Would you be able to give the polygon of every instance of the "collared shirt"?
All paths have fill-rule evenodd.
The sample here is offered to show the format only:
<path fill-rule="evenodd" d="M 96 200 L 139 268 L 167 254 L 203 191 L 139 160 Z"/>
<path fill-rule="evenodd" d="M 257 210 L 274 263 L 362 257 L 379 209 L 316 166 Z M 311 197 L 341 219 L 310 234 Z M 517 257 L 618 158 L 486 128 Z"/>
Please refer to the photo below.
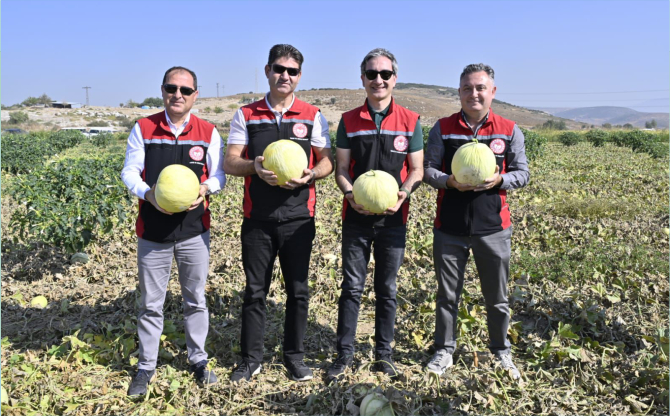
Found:
<path fill-rule="evenodd" d="M 124 166 L 121 174 L 121 178 L 132 194 L 142 199 L 145 199 L 145 194 L 151 187 L 143 180 L 141 175 L 144 169 L 145 157 L 144 139 L 138 123 L 136 123 L 131 131 L 128 140 Z M 210 144 L 206 155 L 207 169 L 209 173 L 209 178 L 202 183 L 207 185 L 210 194 L 216 194 L 225 186 L 226 178 L 223 166 L 223 159 L 221 156 L 221 138 L 216 128 L 214 128 L 212 134 Z M 190 121 L 190 111 L 181 127 L 177 128 L 171 121 L 166 111 L 167 121 L 172 133 L 177 137 L 182 133 L 184 129 Z"/>
<path fill-rule="evenodd" d="M 247 145 L 249 141 L 249 137 L 245 119 L 242 109 L 238 109 L 233 118 L 230 125 L 230 133 L 228 139 L 228 144 L 234 144 Z M 328 122 L 320 111 L 316 115 L 314 121 L 314 125 L 311 138 L 311 145 L 318 148 L 331 148 L 330 136 L 328 129 Z M 292 107 L 295 100 L 295 93 L 292 98 L 291 105 L 287 108 L 283 108 L 281 112 L 274 110 L 268 100 L 269 93 L 265 98 L 267 107 L 272 111 L 276 118 L 278 126 L 281 126 L 282 116 Z"/>
<path fill-rule="evenodd" d="M 472 130 L 474 134 L 474 138 L 476 139 L 479 129 L 485 124 L 489 117 L 490 111 L 491 110 L 489 110 L 483 120 L 474 128 L 472 126 L 469 122 L 465 113 L 462 109 L 461 111 L 461 115 L 467 126 Z"/>
<path fill-rule="evenodd" d="M 177 137 L 183 132 L 185 128 L 188 124 L 190 120 L 191 113 L 189 112 L 181 126 L 178 128 L 171 120 L 166 110 L 165 113 L 167 121 L 172 133 Z"/>

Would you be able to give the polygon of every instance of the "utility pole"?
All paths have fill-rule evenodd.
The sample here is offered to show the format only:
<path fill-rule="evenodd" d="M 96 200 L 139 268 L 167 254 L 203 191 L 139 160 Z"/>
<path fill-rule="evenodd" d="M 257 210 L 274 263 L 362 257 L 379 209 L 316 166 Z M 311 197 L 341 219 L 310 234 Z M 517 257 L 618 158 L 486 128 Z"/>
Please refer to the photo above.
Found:
<path fill-rule="evenodd" d="M 217 89 L 217 98 L 219 98 L 219 84 L 218 82 L 216 83 Z"/>
<path fill-rule="evenodd" d="M 199 92 L 202 86 L 200 85 L 197 86 L 198 90 Z"/>
<path fill-rule="evenodd" d="M 258 90 L 258 70 L 256 67 L 255 76 L 255 87 L 254 92 L 255 94 Z"/>
<path fill-rule="evenodd" d="M 86 86 L 81 88 L 86 89 L 86 106 L 89 107 L 89 92 L 88 90 L 93 87 Z"/>

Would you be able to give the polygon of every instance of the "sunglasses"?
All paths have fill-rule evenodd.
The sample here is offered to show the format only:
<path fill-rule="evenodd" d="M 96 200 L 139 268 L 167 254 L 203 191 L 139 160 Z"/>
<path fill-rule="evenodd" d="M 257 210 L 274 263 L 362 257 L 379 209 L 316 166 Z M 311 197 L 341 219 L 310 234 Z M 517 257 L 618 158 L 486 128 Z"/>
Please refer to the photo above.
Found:
<path fill-rule="evenodd" d="M 368 80 L 376 80 L 378 73 L 384 81 L 388 80 L 392 77 L 391 76 L 395 74 L 395 72 L 391 70 L 384 70 L 380 71 L 372 70 L 365 70 L 365 75 Z"/>
<path fill-rule="evenodd" d="M 274 72 L 278 74 L 283 74 L 285 70 L 286 71 L 287 71 L 289 76 L 297 76 L 300 72 L 300 68 L 285 67 L 281 65 L 277 64 L 273 64 L 272 67 L 273 72 Z"/>
<path fill-rule="evenodd" d="M 179 87 L 173 84 L 164 84 L 163 87 L 166 92 L 170 94 L 175 94 L 178 88 L 183 96 L 189 96 L 193 94 L 196 90 L 192 88 L 183 86 Z"/>

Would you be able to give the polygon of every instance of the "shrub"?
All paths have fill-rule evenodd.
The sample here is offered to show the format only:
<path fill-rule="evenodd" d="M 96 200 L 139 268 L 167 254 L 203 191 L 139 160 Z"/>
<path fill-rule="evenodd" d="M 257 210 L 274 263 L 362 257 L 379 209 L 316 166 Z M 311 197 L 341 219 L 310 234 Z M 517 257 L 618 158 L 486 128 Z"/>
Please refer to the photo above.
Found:
<path fill-rule="evenodd" d="M 218 106 L 214 108 L 214 112 L 217 114 L 223 113 L 224 109 Z"/>
<path fill-rule="evenodd" d="M 115 138 L 113 133 L 101 133 L 96 135 L 91 138 L 91 143 L 97 147 L 104 148 L 105 148 L 114 141 Z"/>
<path fill-rule="evenodd" d="M 594 147 L 600 147 L 604 145 L 608 140 L 609 134 L 603 130 L 597 129 L 589 130 L 585 135 L 586 140 L 590 142 Z"/>
<path fill-rule="evenodd" d="M 564 120 L 554 120 L 550 119 L 543 123 L 542 128 L 546 129 L 555 130 L 566 130 L 567 128 L 566 124 Z"/>
<path fill-rule="evenodd" d="M 576 144 L 580 141 L 580 137 L 579 133 L 572 131 L 568 131 L 560 134 L 558 138 L 561 143 L 566 146 L 571 146 Z"/>
<path fill-rule="evenodd" d="M 238 108 L 238 105 L 233 103 L 231 105 L 230 103 L 227 107 L 227 108 L 232 109 L 234 110 Z"/>
<path fill-rule="evenodd" d="M 211 107 L 208 106 L 204 108 L 203 111 L 203 112 L 208 113 L 212 111 Z"/>
<path fill-rule="evenodd" d="M 539 133 L 534 131 L 528 130 L 521 128 L 524 135 L 525 150 L 528 161 L 536 160 L 544 154 L 545 146 L 547 142 L 547 138 Z"/>
<path fill-rule="evenodd" d="M 330 100 L 331 105 L 332 104 L 335 104 L 337 101 L 336 97 L 332 97 Z"/>
<path fill-rule="evenodd" d="M 16 111 L 18 112 L 14 112 L 10 113 L 9 124 L 20 124 L 29 121 L 29 116 L 27 113 L 20 111 Z"/>

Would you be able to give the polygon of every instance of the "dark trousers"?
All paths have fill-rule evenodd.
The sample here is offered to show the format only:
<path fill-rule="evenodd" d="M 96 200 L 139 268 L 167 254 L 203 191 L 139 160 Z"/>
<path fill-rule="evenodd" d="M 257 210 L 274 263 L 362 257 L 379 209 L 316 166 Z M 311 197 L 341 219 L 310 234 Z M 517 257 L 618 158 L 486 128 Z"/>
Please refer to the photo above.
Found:
<path fill-rule="evenodd" d="M 263 346 L 266 315 L 266 297 L 270 287 L 274 260 L 278 256 L 287 294 L 283 349 L 284 358 L 291 360 L 304 358 L 304 339 L 308 315 L 308 272 L 313 240 L 315 236 L 315 226 L 313 218 L 279 222 L 267 222 L 244 218 L 241 232 L 243 265 L 246 277 L 246 284 L 242 309 L 241 352 L 243 358 L 259 363 L 263 361 Z"/>
<path fill-rule="evenodd" d="M 344 223 L 342 241 L 343 280 L 338 305 L 337 349 L 340 354 L 353 354 L 355 337 L 361 298 L 364 289 L 368 264 L 373 244 L 375 264 L 374 276 L 375 304 L 375 351 L 377 355 L 392 353 L 391 344 L 394 337 L 394 329 L 397 304 L 396 299 L 396 277 L 403 260 L 405 247 L 406 226 L 382 228 L 365 227 L 354 224 Z"/>

